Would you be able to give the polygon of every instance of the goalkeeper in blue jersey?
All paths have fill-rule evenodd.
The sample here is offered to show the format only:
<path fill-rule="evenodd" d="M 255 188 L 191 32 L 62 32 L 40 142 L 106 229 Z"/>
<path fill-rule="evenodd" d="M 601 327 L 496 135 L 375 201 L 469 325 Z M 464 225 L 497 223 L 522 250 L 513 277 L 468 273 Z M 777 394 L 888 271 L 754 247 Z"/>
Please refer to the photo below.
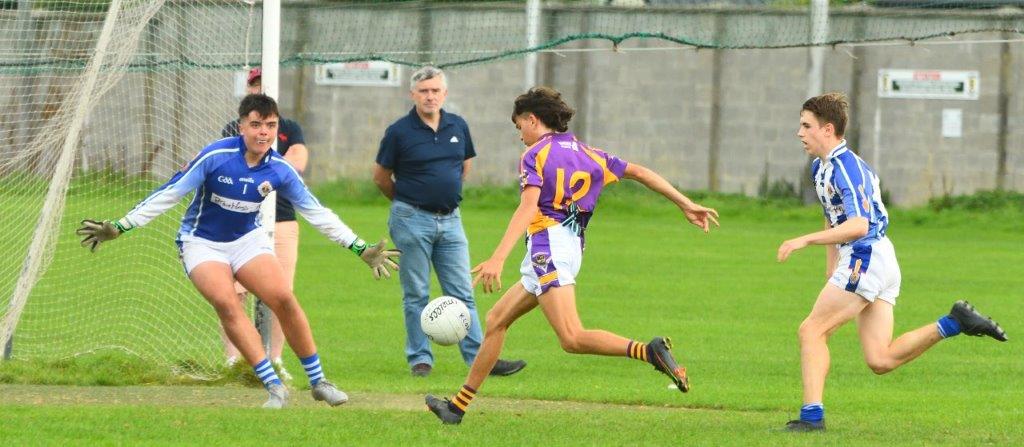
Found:
<path fill-rule="evenodd" d="M 207 146 L 178 173 L 142 201 L 124 217 L 113 222 L 85 220 L 77 233 L 85 237 L 81 244 L 94 251 L 102 243 L 149 222 L 178 203 L 188 193 L 195 191 L 195 195 L 184 216 L 177 238 L 180 256 L 187 274 L 197 289 L 215 309 L 228 337 L 250 364 L 271 395 L 263 407 L 281 409 L 287 402 L 287 391 L 273 369 L 261 345 L 260 336 L 246 315 L 234 291 L 235 279 L 269 306 L 279 320 L 289 345 L 299 357 L 310 382 L 313 397 L 334 406 L 347 402 L 347 395 L 325 379 L 307 318 L 296 298 L 287 286 L 281 266 L 274 256 L 273 243 L 259 224 L 259 205 L 271 191 L 276 191 L 291 202 L 301 215 L 327 237 L 354 252 L 369 265 L 375 277 L 390 277 L 390 271 L 399 268 L 393 259 L 400 253 L 387 249 L 384 241 L 370 247 L 330 210 L 322 206 L 310 192 L 292 166 L 272 148 L 280 119 L 276 101 L 264 94 L 250 94 L 243 99 L 239 108 L 240 135 L 221 139 Z"/>
<path fill-rule="evenodd" d="M 778 247 L 777 260 L 782 263 L 794 252 L 810 245 L 826 245 L 826 282 L 809 314 L 799 327 L 799 335 L 803 390 L 803 403 L 799 418 L 787 423 L 786 430 L 803 432 L 825 430 L 823 393 L 830 362 L 827 339 L 844 324 L 856 319 L 865 361 L 875 374 L 885 374 L 913 360 L 943 339 L 957 335 L 988 336 L 1000 341 L 1008 340 L 1002 328 L 965 301 L 955 301 L 950 312 L 931 323 L 893 338 L 894 307 L 900 291 L 901 275 L 893 244 L 886 235 L 889 217 L 882 199 L 879 179 L 871 168 L 849 148 L 843 136 L 848 119 L 848 101 L 842 93 L 828 93 L 807 100 L 802 107 L 797 135 L 809 155 L 815 157 L 811 169 L 811 175 L 824 216 L 824 229 L 785 241 Z"/>

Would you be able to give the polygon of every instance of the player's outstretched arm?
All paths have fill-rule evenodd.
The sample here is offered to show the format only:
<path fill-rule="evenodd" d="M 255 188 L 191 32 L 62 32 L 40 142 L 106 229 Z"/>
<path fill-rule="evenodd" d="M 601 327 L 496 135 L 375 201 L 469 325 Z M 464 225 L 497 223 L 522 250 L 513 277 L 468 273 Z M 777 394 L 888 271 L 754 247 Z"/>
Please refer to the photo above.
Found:
<path fill-rule="evenodd" d="M 80 244 L 84 247 L 89 248 L 91 252 L 95 252 L 99 247 L 101 243 L 115 239 L 130 228 L 121 222 L 86 220 L 81 221 L 81 227 L 76 230 L 76 234 L 84 237 Z"/>
<path fill-rule="evenodd" d="M 166 183 L 160 186 L 138 204 L 124 217 L 116 221 L 99 221 L 88 219 L 81 221 L 81 227 L 76 230 L 76 234 L 84 237 L 80 244 L 94 253 L 103 242 L 109 241 L 134 228 L 144 225 L 174 206 L 188 193 L 196 189 L 204 181 L 205 169 L 210 163 L 202 163 L 212 155 L 205 150 L 197 157 L 169 179 Z"/>
<path fill-rule="evenodd" d="M 358 255 L 371 269 L 375 278 L 379 280 L 381 277 L 390 278 L 391 274 L 389 270 L 394 271 L 398 270 L 399 266 L 396 260 L 401 254 L 400 250 L 387 249 L 387 242 L 384 238 L 378 243 L 372 246 L 367 246 L 366 242 L 361 239 L 358 239 L 348 248 Z"/>
<path fill-rule="evenodd" d="M 849 242 L 860 238 L 866 235 L 869 229 L 869 224 L 867 219 L 863 217 L 852 217 L 838 226 L 805 235 L 785 241 L 781 244 L 777 252 L 777 258 L 778 262 L 783 262 L 789 257 L 792 252 L 806 247 L 809 245 L 820 245 L 839 244 Z"/>
<path fill-rule="evenodd" d="M 500 242 L 489 259 L 475 266 L 472 270 L 474 274 L 473 287 L 482 282 L 484 291 L 488 293 L 502 290 L 500 278 L 504 262 L 519 239 L 526 231 L 531 222 L 537 214 L 539 209 L 538 202 L 540 194 L 540 188 L 535 186 L 526 186 L 521 194 L 521 202 L 511 218 L 505 233 Z"/>
<path fill-rule="evenodd" d="M 623 177 L 639 182 L 651 190 L 659 193 L 677 205 L 684 213 L 689 222 L 703 229 L 705 233 L 709 232 L 711 225 L 719 226 L 717 211 L 697 204 L 680 192 L 661 176 L 652 170 L 641 165 L 633 163 L 628 163 Z"/>

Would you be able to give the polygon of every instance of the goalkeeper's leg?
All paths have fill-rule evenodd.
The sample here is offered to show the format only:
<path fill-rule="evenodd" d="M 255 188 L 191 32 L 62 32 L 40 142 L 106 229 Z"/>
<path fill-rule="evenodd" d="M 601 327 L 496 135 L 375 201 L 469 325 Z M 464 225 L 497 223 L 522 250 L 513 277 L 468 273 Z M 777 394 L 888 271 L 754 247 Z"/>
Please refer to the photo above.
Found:
<path fill-rule="evenodd" d="M 234 289 L 234 279 L 229 265 L 221 262 L 207 261 L 199 264 L 190 270 L 189 276 L 196 288 L 216 310 L 227 337 L 251 366 L 272 396 L 265 406 L 271 408 L 279 408 L 285 405 L 286 393 L 281 382 L 272 367 L 263 350 L 260 336 L 244 311 L 242 304 L 238 299 Z"/>
<path fill-rule="evenodd" d="M 220 327 L 220 334 L 224 347 L 226 362 L 229 367 L 235 365 L 242 357 L 240 352 L 231 341 L 222 327 Z M 234 281 L 234 287 L 237 294 L 237 298 L 243 307 L 245 306 L 247 299 L 248 292 L 238 283 Z M 276 357 L 272 357 L 272 359 L 276 359 Z M 280 357 L 279 353 L 277 357 Z"/>
<path fill-rule="evenodd" d="M 240 268 L 235 275 L 239 282 L 263 301 L 273 312 L 277 317 L 288 344 L 299 357 L 308 357 L 316 352 L 316 347 L 306 315 L 293 294 L 287 287 L 282 268 L 273 255 L 262 254 L 252 259 Z"/>
<path fill-rule="evenodd" d="M 288 288 L 281 265 L 273 255 L 261 254 L 249 260 L 236 271 L 235 276 L 240 283 L 264 302 L 278 318 L 282 330 L 289 345 L 299 358 L 308 377 L 315 399 L 323 400 L 332 405 L 338 405 L 347 401 L 347 395 L 325 380 L 316 347 L 306 315 L 292 292 Z"/>
<path fill-rule="evenodd" d="M 252 323 L 248 318 L 234 290 L 234 280 L 229 265 L 218 262 L 211 261 L 200 264 L 192 269 L 189 276 L 191 280 L 197 289 L 215 309 L 228 338 L 248 362 L 252 365 L 266 357 L 260 342 L 260 337 Z"/>

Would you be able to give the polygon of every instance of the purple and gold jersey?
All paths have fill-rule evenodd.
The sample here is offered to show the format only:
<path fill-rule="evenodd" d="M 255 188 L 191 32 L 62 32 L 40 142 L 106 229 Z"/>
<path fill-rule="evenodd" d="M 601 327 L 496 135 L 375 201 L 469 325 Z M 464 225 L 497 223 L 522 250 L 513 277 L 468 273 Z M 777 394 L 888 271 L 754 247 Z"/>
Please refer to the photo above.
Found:
<path fill-rule="evenodd" d="M 539 210 L 528 229 L 528 234 L 534 234 L 546 228 L 561 224 L 581 236 L 593 212 L 604 186 L 617 181 L 625 172 L 628 163 L 599 149 L 589 147 L 569 132 L 546 134 L 523 154 L 520 167 L 521 190 L 528 186 L 540 187 Z"/>

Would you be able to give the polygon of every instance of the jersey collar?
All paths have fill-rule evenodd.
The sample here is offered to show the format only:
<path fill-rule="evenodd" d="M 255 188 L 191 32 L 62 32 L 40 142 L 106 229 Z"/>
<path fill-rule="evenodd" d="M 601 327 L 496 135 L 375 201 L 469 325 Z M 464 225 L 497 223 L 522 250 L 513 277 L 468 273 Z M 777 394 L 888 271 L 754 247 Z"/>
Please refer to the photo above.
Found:
<path fill-rule="evenodd" d="M 848 151 L 847 142 L 845 139 L 842 139 L 829 153 L 826 159 L 831 159 L 836 157 Z"/>
<path fill-rule="evenodd" d="M 409 113 L 409 115 L 415 126 L 432 131 L 435 131 L 429 127 L 418 114 L 414 105 Z M 451 124 L 451 119 L 448 112 L 446 112 L 443 108 L 439 110 L 440 116 L 437 132 Z"/>

